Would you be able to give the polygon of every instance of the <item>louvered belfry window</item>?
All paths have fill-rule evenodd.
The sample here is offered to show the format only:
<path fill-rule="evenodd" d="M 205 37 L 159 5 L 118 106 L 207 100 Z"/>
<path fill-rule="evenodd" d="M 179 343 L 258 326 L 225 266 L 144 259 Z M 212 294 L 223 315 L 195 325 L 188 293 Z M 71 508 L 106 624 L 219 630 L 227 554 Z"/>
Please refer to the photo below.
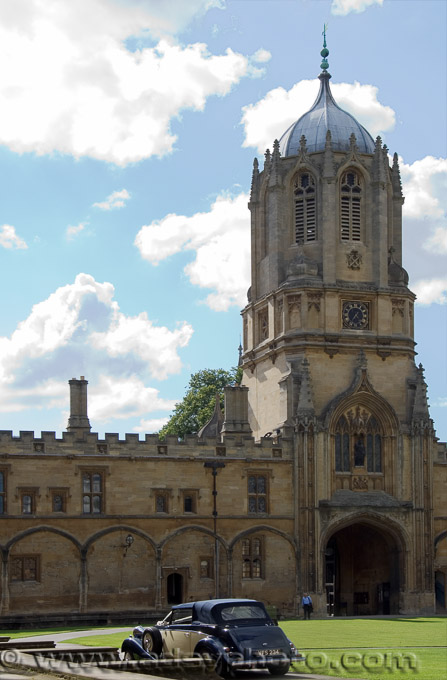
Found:
<path fill-rule="evenodd" d="M 301 172 L 296 179 L 294 186 L 295 208 L 295 243 L 300 244 L 316 241 L 317 237 L 316 218 L 316 190 L 314 178 L 310 173 L 305 172 Z"/>
<path fill-rule="evenodd" d="M 340 197 L 340 228 L 341 240 L 346 241 L 361 241 L 361 208 L 362 188 L 361 175 L 356 171 L 351 169 L 342 174 Z"/>

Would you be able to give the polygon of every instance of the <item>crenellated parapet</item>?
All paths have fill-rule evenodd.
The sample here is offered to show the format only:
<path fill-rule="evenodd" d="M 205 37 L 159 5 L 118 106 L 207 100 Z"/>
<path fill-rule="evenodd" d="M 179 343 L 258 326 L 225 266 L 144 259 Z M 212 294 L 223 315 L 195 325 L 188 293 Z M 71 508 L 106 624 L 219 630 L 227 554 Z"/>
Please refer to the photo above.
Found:
<path fill-rule="evenodd" d="M 200 437 L 196 435 L 188 435 L 182 440 L 171 434 L 161 440 L 157 434 L 146 434 L 144 439 L 140 439 L 138 434 L 126 433 L 122 439 L 117 433 L 105 433 L 104 438 L 100 438 L 98 433 L 86 433 L 81 441 L 74 432 L 63 432 L 61 437 L 57 437 L 55 432 L 41 432 L 40 436 L 30 431 L 21 431 L 19 436 L 14 436 L 12 431 L 0 431 L 0 458 L 23 456 L 47 458 L 57 456 L 106 458 L 111 457 L 143 457 L 163 460 L 168 458 L 193 459 L 220 457 L 247 459 L 291 458 L 292 454 L 292 444 L 289 440 L 270 435 L 255 442 L 251 434 L 242 430 L 216 437 Z"/>
<path fill-rule="evenodd" d="M 447 443 L 443 442 L 437 442 L 435 452 L 436 450 L 435 458 L 435 462 L 439 464 L 443 464 L 447 465 Z"/>

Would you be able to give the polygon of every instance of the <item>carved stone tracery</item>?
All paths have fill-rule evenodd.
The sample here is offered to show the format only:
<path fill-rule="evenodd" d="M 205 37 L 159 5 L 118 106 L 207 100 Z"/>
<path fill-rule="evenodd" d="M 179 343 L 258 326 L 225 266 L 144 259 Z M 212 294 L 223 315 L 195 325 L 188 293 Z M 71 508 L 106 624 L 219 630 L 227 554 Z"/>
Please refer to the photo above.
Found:
<path fill-rule="evenodd" d="M 393 316 L 398 314 L 402 317 L 404 317 L 405 300 L 403 299 L 397 298 L 393 298 L 391 299 L 392 305 L 392 312 Z"/>
<path fill-rule="evenodd" d="M 360 270 L 362 263 L 362 256 L 359 251 L 355 249 L 346 254 L 346 259 L 348 268 L 354 270 Z"/>
<path fill-rule="evenodd" d="M 309 312 L 313 306 L 318 312 L 320 311 L 322 294 L 320 293 L 308 293 L 307 298 L 308 304 L 308 308 Z"/>

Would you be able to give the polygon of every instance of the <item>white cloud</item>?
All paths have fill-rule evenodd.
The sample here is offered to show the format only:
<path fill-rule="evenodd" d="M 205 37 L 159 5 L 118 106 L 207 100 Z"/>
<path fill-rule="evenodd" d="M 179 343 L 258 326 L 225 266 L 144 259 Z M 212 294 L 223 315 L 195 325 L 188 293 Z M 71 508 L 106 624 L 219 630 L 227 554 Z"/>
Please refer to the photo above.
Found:
<path fill-rule="evenodd" d="M 134 375 L 124 378 L 102 375 L 99 381 L 90 387 L 89 394 L 89 417 L 95 422 L 104 422 L 131 417 L 141 416 L 154 411 L 171 411 L 174 407 L 177 401 L 160 398 L 158 389 L 146 386 L 141 379 Z"/>
<path fill-rule="evenodd" d="M 445 304 L 447 300 L 446 278 L 447 262 L 447 159 L 429 156 L 406 165 L 401 158 L 400 163 L 403 192 L 405 199 L 403 210 L 404 262 L 406 267 L 415 280 L 410 285 L 417 295 L 417 304 L 423 305 L 438 304 Z"/>
<path fill-rule="evenodd" d="M 170 122 L 185 109 L 203 110 L 208 96 L 226 94 L 242 77 L 259 75 L 248 58 L 229 49 L 222 55 L 211 55 L 204 44 L 179 46 L 167 34 L 183 29 L 194 16 L 220 3 L 201 0 L 186 3 L 180 0 L 163 3 L 154 0 L 122 2 L 114 0 L 16 0 L 14 3 L 0 3 L 0 143 L 19 153 L 30 151 L 40 154 L 59 152 L 79 157 L 86 156 L 122 165 L 155 155 L 160 156 L 170 152 L 177 138 L 170 129 Z M 154 46 L 147 47 L 148 36 L 165 36 Z"/>
<path fill-rule="evenodd" d="M 11 225 L 4 224 L 0 228 L 0 246 L 6 249 L 27 249 L 28 247 L 25 241 L 16 234 L 15 227 Z"/>
<path fill-rule="evenodd" d="M 4 383 L 0 385 L 0 412 L 6 412 L 10 413 L 22 411 L 31 405 L 35 409 L 59 407 L 60 408 L 68 403 L 69 394 L 67 384 L 53 379 L 47 379 L 35 386 L 31 387 L 19 387 Z"/>
<path fill-rule="evenodd" d="M 88 223 L 86 222 L 82 222 L 77 225 L 69 225 L 66 230 L 66 236 L 68 240 L 73 240 L 79 233 L 85 229 L 85 227 Z"/>
<path fill-rule="evenodd" d="M 447 254 L 447 223 L 446 226 L 440 226 L 436 228 L 433 233 L 424 245 L 425 249 L 432 252 L 436 254 Z"/>
<path fill-rule="evenodd" d="M 405 164 L 401 158 L 399 162 L 405 198 L 404 213 L 406 217 L 411 218 L 431 217 L 438 218 L 445 216 L 447 211 L 447 158 L 435 158 L 430 155 L 409 165 Z"/>
<path fill-rule="evenodd" d="M 124 207 L 126 202 L 130 197 L 129 193 L 126 189 L 122 189 L 122 190 L 114 192 L 107 197 L 105 201 L 101 202 L 97 202 L 93 204 L 93 207 L 96 207 L 102 210 L 109 211 L 115 209 Z"/>
<path fill-rule="evenodd" d="M 154 433 L 158 433 L 161 429 L 169 420 L 169 416 L 163 418 L 145 419 L 141 419 L 140 424 L 132 428 L 136 432 Z"/>
<path fill-rule="evenodd" d="M 413 291 L 417 294 L 417 303 L 421 305 L 429 305 L 434 303 L 444 305 L 442 304 L 447 304 L 447 278 L 434 278 L 432 279 L 428 279 L 416 281 L 412 286 Z"/>
<path fill-rule="evenodd" d="M 264 63 L 268 62 L 271 58 L 271 53 L 267 50 L 260 48 L 253 54 L 252 59 L 254 61 L 260 63 Z"/>
<path fill-rule="evenodd" d="M 195 251 L 195 259 L 185 267 L 185 272 L 193 284 L 203 288 L 213 289 L 205 301 L 212 309 L 225 312 L 231 305 L 244 306 L 250 275 L 250 220 L 247 206 L 248 194 L 242 193 L 233 198 L 225 195 L 219 196 L 206 213 L 197 213 L 190 217 L 174 214 L 170 214 L 161 220 L 142 227 L 138 233 L 135 242 L 143 258 L 155 265 L 173 254 L 189 250 Z"/>
<path fill-rule="evenodd" d="M 36 408 L 65 407 L 68 399 L 67 380 L 73 375 L 84 374 L 93 385 L 90 412 L 99 420 L 110 418 L 123 418 L 129 415 L 148 415 L 152 412 L 172 410 L 175 401 L 160 398 L 157 390 L 149 384 L 155 379 L 161 380 L 181 370 L 179 350 L 187 345 L 194 329 L 183 321 L 173 330 L 152 323 L 145 312 L 135 317 L 129 317 L 122 313 L 114 297 L 114 286 L 109 282 L 99 283 L 89 274 L 79 274 L 73 283 L 59 288 L 45 300 L 35 305 L 27 319 L 20 323 L 10 337 L 0 337 L 0 411 L 7 412 Z"/>
<path fill-rule="evenodd" d="M 281 87 L 269 91 L 264 98 L 253 104 L 243 107 L 243 115 L 241 121 L 244 127 L 245 137 L 243 147 L 256 147 L 259 153 L 263 153 L 267 147 L 271 147 L 275 138 L 279 139 L 292 123 L 311 108 L 318 94 L 320 83 L 316 80 L 303 80 L 296 84 L 288 91 Z M 374 137 L 394 128 L 395 121 L 395 114 L 393 109 L 380 103 L 378 99 L 378 88 L 372 85 L 355 84 L 341 83 L 331 85 L 331 90 L 338 105 L 352 114 L 370 133 Z"/>
<path fill-rule="evenodd" d="M 346 15 L 352 12 L 360 13 L 364 11 L 372 5 L 377 4 L 381 6 L 383 4 L 383 0 L 333 0 L 331 7 L 331 13 L 335 15 Z"/>
<path fill-rule="evenodd" d="M 110 357 L 121 357 L 131 353 L 137 356 L 149 366 L 150 372 L 153 377 L 160 380 L 167 378 L 169 374 L 180 372 L 182 364 L 180 358 L 177 353 L 177 349 L 186 346 L 191 338 L 193 331 L 191 326 L 185 322 L 179 325 L 173 332 L 164 327 L 156 327 L 148 317 L 145 311 L 134 317 L 127 317 L 120 313 L 115 313 L 109 327 L 103 332 L 92 332 L 88 340 L 93 347 L 99 350 L 105 350 Z"/>

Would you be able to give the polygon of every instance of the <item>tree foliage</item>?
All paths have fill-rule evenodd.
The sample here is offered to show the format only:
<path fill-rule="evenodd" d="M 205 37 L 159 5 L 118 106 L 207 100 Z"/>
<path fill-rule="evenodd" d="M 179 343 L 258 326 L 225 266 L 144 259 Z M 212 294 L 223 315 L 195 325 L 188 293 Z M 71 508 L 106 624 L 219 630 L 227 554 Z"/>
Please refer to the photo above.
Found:
<path fill-rule="evenodd" d="M 205 369 L 192 374 L 183 400 L 176 405 L 168 422 L 160 431 L 159 435 L 162 439 L 169 434 L 177 435 L 180 439 L 189 434 L 197 433 L 212 416 L 215 405 L 216 392 L 221 395 L 221 406 L 223 410 L 223 390 L 226 385 L 241 381 L 241 369 L 235 367 L 229 370 L 219 369 Z"/>

